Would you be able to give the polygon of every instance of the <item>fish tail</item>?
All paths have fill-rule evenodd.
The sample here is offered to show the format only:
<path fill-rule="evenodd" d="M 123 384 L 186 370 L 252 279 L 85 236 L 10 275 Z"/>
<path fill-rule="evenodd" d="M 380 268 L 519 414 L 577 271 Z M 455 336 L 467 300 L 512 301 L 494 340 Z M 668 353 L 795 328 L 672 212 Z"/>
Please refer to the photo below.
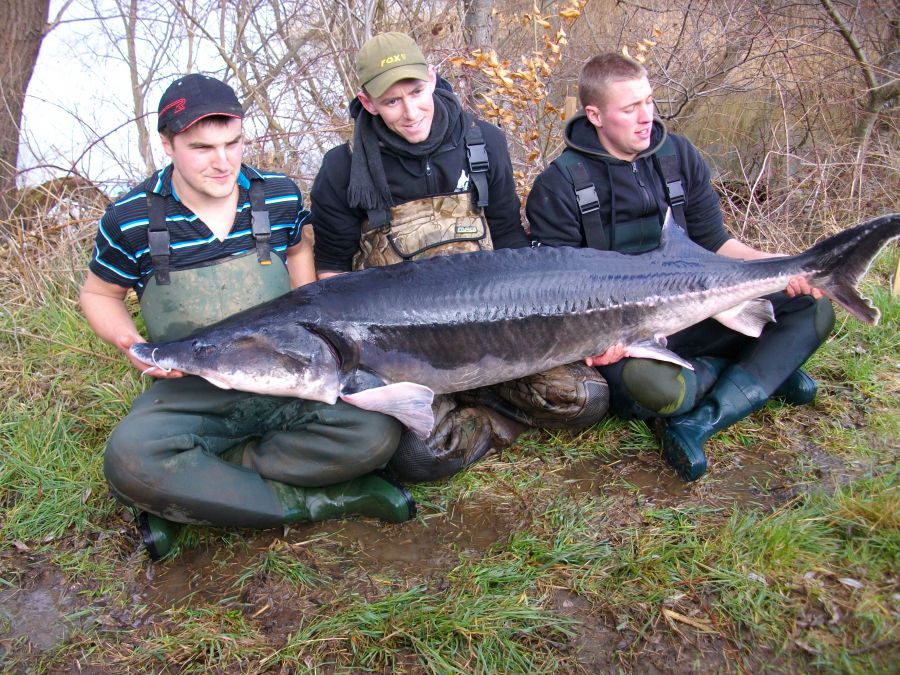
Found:
<path fill-rule="evenodd" d="M 892 214 L 871 220 L 833 236 L 817 244 L 799 256 L 803 271 L 808 274 L 809 280 L 858 319 L 871 324 L 878 323 L 880 313 L 870 300 L 858 293 L 857 286 L 879 252 L 889 241 L 900 236 L 900 214 Z"/>

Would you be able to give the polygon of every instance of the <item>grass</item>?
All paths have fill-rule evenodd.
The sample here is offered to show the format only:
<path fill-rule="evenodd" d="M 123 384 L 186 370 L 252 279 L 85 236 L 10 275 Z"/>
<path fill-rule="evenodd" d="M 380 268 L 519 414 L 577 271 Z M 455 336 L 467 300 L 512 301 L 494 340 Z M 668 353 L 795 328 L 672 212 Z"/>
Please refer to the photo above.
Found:
<path fill-rule="evenodd" d="M 900 305 L 885 289 L 899 252 L 894 247 L 871 271 L 865 289 L 883 313 L 880 327 L 863 326 L 840 313 L 838 331 L 808 365 L 823 387 L 814 409 L 772 404 L 711 442 L 712 472 L 689 487 L 671 479 L 646 425 L 608 419 L 583 434 L 529 432 L 517 446 L 447 481 L 413 486 L 421 517 L 403 526 L 340 522 L 265 533 L 185 527 L 174 558 L 153 566 L 140 551 L 130 514 L 108 495 L 101 471 L 104 440 L 143 386 L 117 354 L 91 335 L 76 307 L 76 274 L 86 243 L 76 235 L 56 253 L 28 261 L 27 270 L 16 254 L 3 261 L 0 339 L 0 672 L 91 672 L 587 672 L 613 670 L 890 673 L 898 657 L 896 575 L 900 565 L 900 480 L 897 475 Z M 29 646 L 32 635 L 15 633 L 14 593 L 64 591 L 69 602 L 46 621 L 68 626 L 66 636 L 42 651 Z M 767 470 L 740 469 L 757 457 Z"/>

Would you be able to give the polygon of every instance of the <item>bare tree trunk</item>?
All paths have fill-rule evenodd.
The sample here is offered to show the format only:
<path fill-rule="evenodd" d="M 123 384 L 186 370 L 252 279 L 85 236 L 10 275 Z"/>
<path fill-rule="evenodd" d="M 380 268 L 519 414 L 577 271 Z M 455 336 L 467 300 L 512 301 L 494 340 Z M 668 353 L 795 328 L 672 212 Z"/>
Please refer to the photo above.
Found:
<path fill-rule="evenodd" d="M 140 154 L 148 173 L 156 169 L 152 151 L 150 136 L 145 117 L 145 108 L 146 80 L 140 81 L 137 69 L 138 60 L 136 50 L 138 7 L 138 0 L 130 0 L 126 15 L 124 6 L 120 8 L 123 12 L 123 21 L 125 25 L 127 49 L 132 97 L 135 114 L 135 121 L 138 132 L 138 141 Z"/>
<path fill-rule="evenodd" d="M 49 14 L 49 0 L 3 0 L 0 4 L 0 34 L 4 35 L 0 43 L 0 218 L 6 219 L 10 214 L 15 201 L 15 184 L 21 119 L 26 91 L 34 69 Z"/>
<path fill-rule="evenodd" d="M 900 96 L 900 79 L 896 75 L 896 63 L 888 63 L 880 67 L 870 61 L 863 47 L 860 43 L 851 25 L 831 0 L 820 0 L 821 4 L 841 36 L 847 44 L 859 66 L 867 87 L 866 101 L 860 106 L 862 117 L 853 129 L 854 137 L 860 148 L 860 153 L 864 155 L 871 131 L 881 111 L 887 103 Z M 892 45 L 889 52 L 896 60 L 897 48 L 900 43 L 900 23 L 894 18 L 891 28 Z"/>
<path fill-rule="evenodd" d="M 465 0 L 464 5 L 465 10 L 464 21 L 466 46 L 468 50 L 489 48 L 492 44 L 492 14 L 493 0 Z"/>

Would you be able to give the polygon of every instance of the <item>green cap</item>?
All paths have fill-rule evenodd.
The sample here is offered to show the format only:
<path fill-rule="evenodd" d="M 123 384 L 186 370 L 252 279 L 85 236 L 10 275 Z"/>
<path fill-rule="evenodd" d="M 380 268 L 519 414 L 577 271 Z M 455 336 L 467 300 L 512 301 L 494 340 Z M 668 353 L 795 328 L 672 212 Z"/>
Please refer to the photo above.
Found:
<path fill-rule="evenodd" d="M 424 56 L 414 40 L 404 33 L 390 32 L 378 35 L 367 41 L 360 49 L 356 61 L 356 68 L 360 84 L 371 97 L 378 98 L 397 82 L 406 79 L 429 80 L 428 66 Z"/>

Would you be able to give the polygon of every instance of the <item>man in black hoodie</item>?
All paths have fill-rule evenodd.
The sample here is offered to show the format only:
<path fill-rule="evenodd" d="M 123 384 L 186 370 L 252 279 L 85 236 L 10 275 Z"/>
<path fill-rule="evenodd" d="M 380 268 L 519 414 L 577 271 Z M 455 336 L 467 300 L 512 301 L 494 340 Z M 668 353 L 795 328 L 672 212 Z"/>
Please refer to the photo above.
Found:
<path fill-rule="evenodd" d="M 345 272 L 439 255 L 530 245 L 521 224 L 520 208 L 506 142 L 498 128 L 465 112 L 447 83 L 438 76 L 413 40 L 404 33 L 383 33 L 365 43 L 357 56 L 357 73 L 361 90 L 350 105 L 355 124 L 353 140 L 327 152 L 311 191 L 317 273 L 320 279 Z M 591 368 L 580 362 L 498 386 L 435 399 L 436 426 L 432 436 L 424 441 L 405 431 L 390 465 L 396 475 L 405 480 L 428 480 L 450 475 L 480 458 L 491 449 L 509 446 L 527 425 L 579 429 L 597 422 L 606 413 L 608 397 L 605 381 Z"/>
<path fill-rule="evenodd" d="M 710 171 L 695 147 L 684 137 L 669 133 L 654 113 L 653 94 L 646 69 L 637 62 L 614 52 L 589 59 L 579 77 L 579 98 L 584 111 L 572 119 L 565 129 L 566 150 L 537 178 L 527 202 L 526 213 L 534 239 L 544 245 L 591 247 L 631 254 L 647 252 L 659 245 L 662 222 L 668 208 L 695 243 L 727 257 L 749 260 L 771 256 L 733 238 L 725 231 L 719 200 L 710 183 Z M 706 470 L 705 441 L 716 432 L 745 417 L 775 395 L 795 404 L 812 403 L 818 387 L 800 367 L 833 329 L 834 315 L 831 304 L 799 276 L 781 293 L 770 295 L 777 322 L 768 324 L 758 340 L 739 334 L 710 319 L 669 337 L 668 347 L 693 363 L 694 371 L 671 364 L 628 356 L 621 346 L 587 360 L 600 370 L 609 383 L 612 409 L 623 417 L 655 418 L 655 430 L 668 463 L 686 480 L 697 480 Z"/>

